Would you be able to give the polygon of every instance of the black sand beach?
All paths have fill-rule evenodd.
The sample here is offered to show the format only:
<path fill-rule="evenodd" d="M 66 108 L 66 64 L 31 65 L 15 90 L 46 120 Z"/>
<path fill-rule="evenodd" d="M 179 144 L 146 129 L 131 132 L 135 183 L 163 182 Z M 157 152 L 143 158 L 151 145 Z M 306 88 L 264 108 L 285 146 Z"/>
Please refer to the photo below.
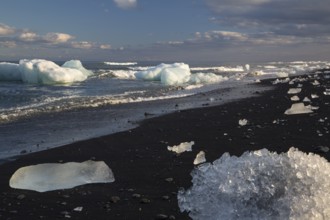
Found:
<path fill-rule="evenodd" d="M 239 156 L 244 152 L 264 148 L 278 152 L 286 152 L 292 145 L 302 151 L 316 153 L 330 160 L 330 152 L 325 152 L 320 147 L 330 147 L 330 114 L 330 95 L 325 95 L 326 88 L 330 89 L 330 74 L 311 74 L 306 76 L 295 77 L 299 79 L 293 86 L 286 83 L 274 85 L 274 90 L 268 91 L 258 96 L 218 106 L 180 111 L 156 118 L 143 121 L 138 128 L 123 132 L 79 142 L 65 146 L 23 156 L 12 162 L 5 163 L 0 166 L 0 219 L 190 219 L 187 213 L 181 213 L 177 203 L 176 193 L 180 187 L 187 188 L 191 186 L 191 178 L 190 173 L 194 167 L 193 161 L 197 153 L 201 150 L 205 151 L 207 161 L 212 162 L 226 152 Z M 115 182 L 107 184 L 95 184 L 85 185 L 66 190 L 60 190 L 42 193 L 24 190 L 11 189 L 8 183 L 11 175 L 20 167 L 35 164 L 57 162 L 81 162 L 86 160 L 105 161 L 115 174 Z M 302 92 L 298 94 L 301 100 L 308 96 L 311 100 L 311 105 L 319 107 L 314 113 L 297 115 L 285 115 L 284 112 L 291 107 L 292 102 L 287 92 L 291 88 L 296 88 L 298 84 L 302 84 Z M 189 141 L 194 141 L 193 151 L 177 155 L 167 150 L 167 146 L 172 146 Z M 246 118 L 249 123 L 245 126 L 239 126 L 238 121 Z M 271 85 L 271 80 L 261 82 L 260 86 Z M 317 94 L 319 98 L 311 99 L 311 94 Z M 311 85 L 317 79 L 321 85 Z M 82 211 L 73 211 L 77 207 L 82 207 Z"/>

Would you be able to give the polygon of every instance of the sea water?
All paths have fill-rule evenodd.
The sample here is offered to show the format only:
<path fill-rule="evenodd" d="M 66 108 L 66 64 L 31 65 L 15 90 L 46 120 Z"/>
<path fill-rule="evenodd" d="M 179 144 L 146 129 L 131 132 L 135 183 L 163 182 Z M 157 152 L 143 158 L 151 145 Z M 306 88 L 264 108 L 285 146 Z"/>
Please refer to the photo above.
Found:
<path fill-rule="evenodd" d="M 120 63 L 107 61 L 97 62 L 82 62 L 80 67 L 80 61 L 60 62 L 54 63 L 50 61 L 38 60 L 26 60 L 17 62 L 0 62 L 0 160 L 24 153 L 34 152 L 89 138 L 95 137 L 136 127 L 138 122 L 146 117 L 168 113 L 173 111 L 210 105 L 214 105 L 253 94 L 257 88 L 252 89 L 248 85 L 257 83 L 260 79 L 269 78 L 278 78 L 282 80 L 286 77 L 307 73 L 320 69 L 329 68 L 330 62 L 276 62 L 259 64 L 209 65 L 204 65 L 184 63 L 138 62 L 124 62 Z M 32 71 L 35 77 L 32 81 L 22 79 L 22 64 L 27 65 L 27 71 Z M 77 78 L 71 76 L 77 73 Z M 82 76 L 79 72 L 83 72 Z"/>

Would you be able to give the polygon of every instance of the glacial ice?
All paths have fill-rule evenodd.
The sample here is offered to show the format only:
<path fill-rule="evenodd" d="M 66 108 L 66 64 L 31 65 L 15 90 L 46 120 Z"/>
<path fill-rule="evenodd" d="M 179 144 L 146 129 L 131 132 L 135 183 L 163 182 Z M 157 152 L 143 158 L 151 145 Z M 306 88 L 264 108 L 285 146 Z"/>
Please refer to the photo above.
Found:
<path fill-rule="evenodd" d="M 206 162 L 205 153 L 204 151 L 200 151 L 196 156 L 193 162 L 194 165 L 196 165 Z"/>
<path fill-rule="evenodd" d="M 93 183 L 109 183 L 115 181 L 114 176 L 110 168 L 102 161 L 93 161 L 89 160 L 81 163 L 76 162 L 60 163 L 48 163 L 29 166 L 23 167 L 19 169 L 14 173 L 10 179 L 9 184 L 11 188 L 31 190 L 42 192 L 57 190 L 62 189 L 67 189 L 72 188 L 76 186 Z"/>
<path fill-rule="evenodd" d="M 240 119 L 238 123 L 240 126 L 244 126 L 247 125 L 248 121 L 247 119 Z"/>
<path fill-rule="evenodd" d="M 22 81 L 26 83 L 37 84 L 45 84 L 68 83 L 77 82 L 86 80 L 88 76 L 92 75 L 92 72 L 84 68 L 79 60 L 73 60 L 65 62 L 62 67 L 54 63 L 54 62 L 41 59 L 36 59 L 30 60 L 24 59 L 19 61 L 19 64 L 9 63 L 4 62 L 0 63 L 0 80 L 13 81 Z"/>
<path fill-rule="evenodd" d="M 185 83 L 189 81 L 189 76 L 191 75 L 189 67 L 189 65 L 182 63 L 175 63 L 173 64 L 161 64 L 154 67 L 151 67 L 143 71 L 139 71 L 135 73 L 136 78 L 138 79 L 154 81 L 161 81 L 162 84 L 167 85 L 176 85 Z"/>
<path fill-rule="evenodd" d="M 186 151 L 192 151 L 192 146 L 194 145 L 194 141 L 190 141 L 192 142 L 184 142 L 178 145 L 170 146 L 169 146 L 166 148 L 170 151 L 176 152 L 174 153 L 180 154 Z"/>
<path fill-rule="evenodd" d="M 287 115 L 302 114 L 313 113 L 312 108 L 309 106 L 305 106 L 304 103 L 296 103 L 292 104 L 291 108 L 286 110 L 285 113 Z"/>
<path fill-rule="evenodd" d="M 306 154 L 294 148 L 290 148 L 289 152 L 278 154 L 264 149 L 252 152 L 245 152 L 241 157 L 231 156 L 226 153 L 212 163 L 205 163 L 195 168 L 192 172 L 192 187 L 186 190 L 180 189 L 178 195 L 178 202 L 181 212 L 187 211 L 192 219 L 214 220 L 215 219 L 240 219 L 244 220 L 265 219 L 279 220 L 286 219 L 294 220 L 325 219 L 330 219 L 330 163 L 323 158 L 312 153 Z"/>
<path fill-rule="evenodd" d="M 302 89 L 300 88 L 290 88 L 287 93 L 288 94 L 296 94 L 300 93 Z"/>
<path fill-rule="evenodd" d="M 17 81 L 21 80 L 21 76 L 19 70 L 19 65 L 17 64 L 5 62 L 1 62 L 0 65 L 0 81 Z"/>
<path fill-rule="evenodd" d="M 228 80 L 230 78 L 214 74 L 215 73 L 197 73 L 190 75 L 190 77 L 189 82 L 193 84 L 203 84 L 207 83 L 211 84 L 212 83 L 216 83 Z"/>

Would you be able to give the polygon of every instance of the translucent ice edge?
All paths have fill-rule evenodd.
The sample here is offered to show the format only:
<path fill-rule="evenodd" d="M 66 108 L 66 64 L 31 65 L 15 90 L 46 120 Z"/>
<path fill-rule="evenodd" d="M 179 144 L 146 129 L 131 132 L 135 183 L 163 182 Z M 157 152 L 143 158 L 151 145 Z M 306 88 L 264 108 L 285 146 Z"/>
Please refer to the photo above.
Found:
<path fill-rule="evenodd" d="M 25 60 L 20 60 L 18 64 L 3 62 L 0 63 L 0 81 L 21 81 L 26 83 L 37 84 L 48 84 L 67 83 L 78 82 L 86 80 L 91 74 L 92 76 L 92 72 L 84 68 L 79 60 L 73 60 L 65 62 L 62 66 L 60 66 L 51 61 L 39 59 L 28 60 L 24 59 Z"/>
<path fill-rule="evenodd" d="M 212 163 L 206 163 L 199 166 L 191 172 L 193 186 L 187 190 L 181 189 L 178 194 L 178 201 L 181 212 L 187 211 L 192 219 L 214 220 L 215 219 L 242 219 L 246 220 L 259 219 L 289 219 L 293 220 L 310 219 L 330 219 L 330 163 L 325 159 L 313 153 L 306 154 L 294 148 L 290 148 L 288 152 L 279 154 L 264 149 L 251 152 L 245 152 L 241 157 L 231 156 L 226 153 Z"/>
<path fill-rule="evenodd" d="M 113 174 L 110 168 L 102 161 L 93 161 L 89 160 L 81 163 L 74 162 L 62 163 L 64 164 L 56 163 L 49 163 L 34 165 L 23 167 L 19 169 L 14 173 L 10 179 L 9 184 L 11 188 L 31 190 L 42 192 L 57 190 L 62 189 L 67 189 L 72 188 L 76 186 L 93 183 L 109 183 L 115 181 Z"/>

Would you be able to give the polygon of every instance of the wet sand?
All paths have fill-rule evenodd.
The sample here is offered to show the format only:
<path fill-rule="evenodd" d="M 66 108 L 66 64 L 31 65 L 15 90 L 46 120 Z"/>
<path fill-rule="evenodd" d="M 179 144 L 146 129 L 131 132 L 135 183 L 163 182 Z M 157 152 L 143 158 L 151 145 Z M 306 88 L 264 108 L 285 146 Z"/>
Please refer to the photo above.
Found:
<path fill-rule="evenodd" d="M 12 162 L 6 163 L 0 166 L 1 175 L 0 180 L 0 219 L 179 219 L 190 219 L 187 213 L 181 213 L 177 203 L 176 194 L 180 187 L 187 188 L 191 186 L 191 179 L 190 172 L 194 169 L 193 161 L 197 153 L 201 150 L 205 152 L 207 161 L 211 162 L 219 157 L 225 152 L 239 156 L 244 152 L 264 148 L 278 152 L 285 152 L 293 146 L 303 151 L 316 153 L 330 160 L 330 153 L 322 151 L 320 147 L 330 147 L 330 95 L 325 95 L 326 88 L 330 89 L 330 79 L 329 74 L 312 75 L 297 77 L 299 80 L 292 85 L 286 83 L 274 85 L 274 90 L 266 91 L 259 96 L 236 101 L 222 105 L 204 108 L 179 111 L 163 116 L 143 121 L 139 127 L 123 132 L 79 142 L 56 148 L 23 156 Z M 56 162 L 84 161 L 89 160 L 105 161 L 115 174 L 115 182 L 107 184 L 93 184 L 80 186 L 70 189 L 41 193 L 25 190 L 11 189 L 8 184 L 10 176 L 20 167 L 34 164 Z M 308 96 L 311 100 L 311 105 L 320 108 L 309 114 L 293 115 L 285 115 L 284 112 L 291 107 L 292 102 L 287 92 L 291 88 L 296 88 L 298 84 L 302 84 L 302 92 L 297 94 L 301 100 Z M 172 146 L 189 141 L 194 141 L 193 151 L 178 155 L 167 150 L 167 146 Z M 238 121 L 246 118 L 249 123 L 245 126 L 239 126 Z M 261 82 L 260 86 L 271 85 L 272 79 Z M 310 94 L 317 94 L 319 98 L 312 99 Z M 311 85 L 317 79 L 321 85 Z M 82 211 L 73 211 L 77 207 L 82 207 Z"/>

